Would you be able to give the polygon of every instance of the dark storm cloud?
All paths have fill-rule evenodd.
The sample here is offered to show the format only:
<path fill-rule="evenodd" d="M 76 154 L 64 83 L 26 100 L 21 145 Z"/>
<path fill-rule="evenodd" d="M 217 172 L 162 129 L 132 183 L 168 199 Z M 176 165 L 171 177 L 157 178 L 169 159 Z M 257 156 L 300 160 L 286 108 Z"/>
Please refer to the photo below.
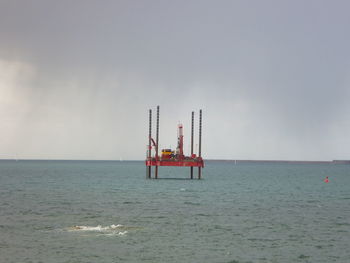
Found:
<path fill-rule="evenodd" d="M 318 159 L 347 158 L 350 141 L 347 137 L 350 127 L 347 115 L 350 111 L 347 101 L 349 97 L 350 71 L 349 36 L 347 32 L 350 23 L 347 11 L 350 5 L 346 1 L 189 1 L 4 1 L 0 5 L 0 58 L 4 77 L 0 85 L 5 103 L 1 105 L 2 116 L 8 120 L 2 143 L 5 155 L 20 153 L 26 157 L 57 158 L 143 158 L 147 125 L 147 108 L 159 104 L 162 108 L 162 142 L 167 146 L 176 143 L 176 125 L 179 120 L 183 121 L 187 132 L 190 110 L 204 108 L 204 137 L 207 156 L 212 158 L 299 159 Z"/>

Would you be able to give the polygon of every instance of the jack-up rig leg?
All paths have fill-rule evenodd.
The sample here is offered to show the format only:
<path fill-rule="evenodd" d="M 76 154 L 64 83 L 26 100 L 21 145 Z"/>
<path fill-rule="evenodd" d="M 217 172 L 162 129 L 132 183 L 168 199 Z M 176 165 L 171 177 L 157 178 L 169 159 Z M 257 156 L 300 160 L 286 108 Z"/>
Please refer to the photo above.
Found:
<path fill-rule="evenodd" d="M 151 142 L 152 136 L 151 138 L 152 134 L 152 111 L 150 108 L 149 113 L 149 137 L 148 150 L 147 154 L 148 160 L 149 162 L 151 159 Z M 148 167 L 147 165 L 147 172 L 146 176 L 149 180 L 151 177 L 151 165 L 150 163 Z"/>
<path fill-rule="evenodd" d="M 201 146 L 202 130 L 202 111 L 200 108 L 199 123 L 199 150 L 198 154 L 200 158 L 201 156 Z M 203 167 L 198 167 L 198 179 L 201 179 L 201 168 Z"/>
<path fill-rule="evenodd" d="M 158 163 L 159 156 L 158 158 L 158 153 L 159 147 L 158 149 L 159 141 L 159 106 L 157 106 L 157 114 L 156 131 L 156 160 Z M 158 167 L 156 164 L 155 169 L 155 179 L 158 179 Z"/>
<path fill-rule="evenodd" d="M 193 156 L 193 152 L 194 136 L 194 111 L 192 111 L 191 126 L 191 157 Z M 190 170 L 190 178 L 193 179 L 193 168 L 191 165 Z"/>

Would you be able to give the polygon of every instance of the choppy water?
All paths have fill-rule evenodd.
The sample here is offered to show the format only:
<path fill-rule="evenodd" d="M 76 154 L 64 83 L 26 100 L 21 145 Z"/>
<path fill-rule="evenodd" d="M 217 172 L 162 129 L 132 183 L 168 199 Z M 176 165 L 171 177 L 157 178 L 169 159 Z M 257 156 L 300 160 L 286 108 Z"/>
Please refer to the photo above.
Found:
<path fill-rule="evenodd" d="M 0 161 L 0 262 L 192 262 L 339 262 L 350 262 L 350 166 L 325 164 L 248 164 L 208 163 L 203 172 L 204 180 L 146 180 L 144 162 L 14 161 Z M 160 176 L 164 178 L 186 178 L 190 172 L 185 168 L 160 168 Z M 323 183 L 324 176 L 329 176 L 330 184 Z"/>

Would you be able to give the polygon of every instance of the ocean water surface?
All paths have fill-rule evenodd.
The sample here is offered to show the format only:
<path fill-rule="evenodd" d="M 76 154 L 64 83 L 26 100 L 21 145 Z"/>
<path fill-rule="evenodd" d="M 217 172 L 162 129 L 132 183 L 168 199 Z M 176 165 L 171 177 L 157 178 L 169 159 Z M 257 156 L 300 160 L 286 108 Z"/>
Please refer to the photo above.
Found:
<path fill-rule="evenodd" d="M 229 262 L 233 263 L 262 262 L 316 262 L 321 263 L 338 262 L 345 263 L 350 262 L 350 165 L 330 164 L 238 164 L 224 162 L 207 162 L 203 172 L 203 180 L 188 180 L 190 168 L 159 168 L 161 180 L 146 179 L 144 162 L 79 161 L 0 161 L 0 262 L 166 262 Z M 327 184 L 322 181 L 327 175 L 331 181 Z"/>

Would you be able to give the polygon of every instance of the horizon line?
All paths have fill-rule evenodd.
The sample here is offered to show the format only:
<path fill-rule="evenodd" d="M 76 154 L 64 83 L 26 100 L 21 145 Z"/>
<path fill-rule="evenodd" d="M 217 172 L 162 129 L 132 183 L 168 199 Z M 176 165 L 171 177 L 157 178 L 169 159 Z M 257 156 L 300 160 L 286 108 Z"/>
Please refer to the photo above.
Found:
<path fill-rule="evenodd" d="M 209 159 L 204 159 L 205 161 L 214 162 L 269 162 L 276 162 L 303 163 L 336 163 L 338 162 L 345 163 L 343 162 L 350 163 L 350 159 L 344 159 L 322 160 L 302 160 L 274 159 L 227 159 L 217 158 L 219 159 L 207 158 Z M 121 160 L 115 159 L 51 159 L 29 158 L 23 158 L 19 159 L 9 158 L 0 158 L 0 161 L 101 161 L 116 162 L 139 161 L 145 161 L 142 159 L 125 159 Z"/>

